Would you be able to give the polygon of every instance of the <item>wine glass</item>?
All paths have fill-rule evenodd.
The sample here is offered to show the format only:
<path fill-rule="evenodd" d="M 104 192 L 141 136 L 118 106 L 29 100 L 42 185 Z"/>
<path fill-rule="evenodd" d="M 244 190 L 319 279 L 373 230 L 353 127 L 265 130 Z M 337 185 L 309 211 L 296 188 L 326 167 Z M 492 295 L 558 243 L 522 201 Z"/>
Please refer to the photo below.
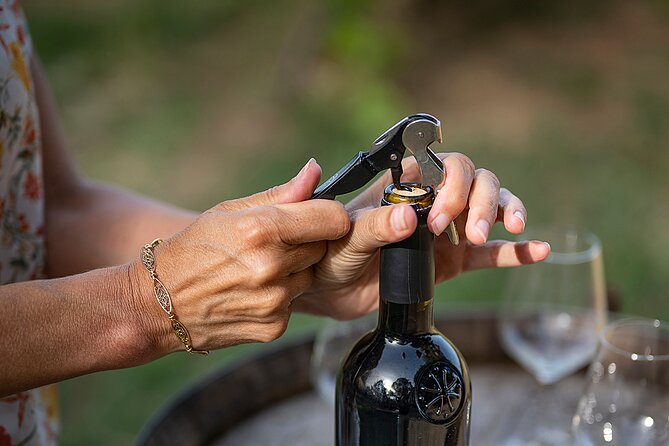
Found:
<path fill-rule="evenodd" d="M 607 308 L 601 243 L 594 234 L 574 227 L 552 227 L 526 234 L 532 238 L 549 241 L 553 250 L 545 262 L 518 268 L 512 271 L 504 302 L 500 311 L 498 327 L 502 345 L 506 352 L 533 376 L 539 384 L 538 395 L 524 407 L 524 415 L 516 421 L 515 430 L 506 436 L 505 440 L 496 439 L 496 444 L 513 445 L 564 445 L 570 441 L 569 424 L 571 407 L 564 407 L 564 396 L 552 395 L 547 388 L 589 363 L 595 355 L 598 333 L 605 324 Z"/>
<path fill-rule="evenodd" d="M 626 319 L 608 325 L 600 335 L 600 344 L 597 356 L 589 368 L 586 388 L 579 402 L 572 426 L 576 445 L 585 446 L 603 445 L 620 446 L 656 446 L 669 444 L 669 324 L 657 320 L 639 319 Z"/>

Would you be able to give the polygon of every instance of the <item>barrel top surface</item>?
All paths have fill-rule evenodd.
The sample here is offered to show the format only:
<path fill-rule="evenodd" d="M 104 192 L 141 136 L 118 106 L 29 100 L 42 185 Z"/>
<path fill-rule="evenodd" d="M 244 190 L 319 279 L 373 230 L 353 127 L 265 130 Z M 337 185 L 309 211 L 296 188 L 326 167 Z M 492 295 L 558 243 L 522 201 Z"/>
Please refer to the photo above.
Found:
<path fill-rule="evenodd" d="M 273 346 L 260 354 L 229 366 L 208 377 L 178 396 L 151 420 L 140 435 L 137 444 L 144 446 L 259 445 L 333 445 L 334 408 L 318 396 L 312 386 L 309 372 L 314 336 L 310 335 L 294 341 Z M 507 420 L 511 410 L 517 412 L 525 408 L 538 388 L 532 377 L 509 360 L 499 345 L 494 313 L 479 313 L 457 317 L 439 318 L 436 325 L 461 350 L 469 365 L 472 378 L 473 409 L 472 418 L 472 444 L 479 445 L 489 444 L 485 436 L 508 427 L 499 424 Z M 567 424 L 575 409 L 578 395 L 582 388 L 582 376 L 578 375 L 568 378 L 559 384 L 560 388 L 555 404 L 564 407 L 565 420 L 560 421 Z"/>
<path fill-rule="evenodd" d="M 281 446 L 285 445 L 298 446 L 334 446 L 334 407 L 328 403 L 315 391 L 308 391 L 288 399 L 261 412 L 240 424 L 211 444 L 215 446 Z M 512 364 L 491 364 L 472 366 L 471 373 L 473 392 L 472 421 L 472 433 L 471 444 L 478 446 L 495 444 L 494 437 L 511 432 L 516 426 L 509 426 L 509 420 L 522 414 L 527 410 L 532 410 L 528 406 L 535 396 L 537 385 L 531 376 Z M 552 402 L 559 407 L 560 419 L 553 420 L 568 430 L 582 386 L 582 378 L 578 374 L 560 383 L 559 392 L 553 392 L 559 397 Z"/>

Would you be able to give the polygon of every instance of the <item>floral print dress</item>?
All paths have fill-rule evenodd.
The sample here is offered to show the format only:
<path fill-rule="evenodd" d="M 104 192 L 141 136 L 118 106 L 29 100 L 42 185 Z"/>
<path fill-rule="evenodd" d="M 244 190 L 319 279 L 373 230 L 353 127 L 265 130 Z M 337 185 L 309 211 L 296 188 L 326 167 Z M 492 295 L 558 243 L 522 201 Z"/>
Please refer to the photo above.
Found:
<path fill-rule="evenodd" d="M 30 63 L 32 48 L 22 10 L 17 0 L 0 0 L 0 285 L 35 279 L 43 277 L 45 253 L 44 232 L 44 196 L 41 159 L 41 142 L 39 132 L 39 119 L 34 89 L 30 73 Z M 55 386 L 42 387 L 0 399 L 0 446 L 48 446 L 57 444 L 58 419 Z"/>

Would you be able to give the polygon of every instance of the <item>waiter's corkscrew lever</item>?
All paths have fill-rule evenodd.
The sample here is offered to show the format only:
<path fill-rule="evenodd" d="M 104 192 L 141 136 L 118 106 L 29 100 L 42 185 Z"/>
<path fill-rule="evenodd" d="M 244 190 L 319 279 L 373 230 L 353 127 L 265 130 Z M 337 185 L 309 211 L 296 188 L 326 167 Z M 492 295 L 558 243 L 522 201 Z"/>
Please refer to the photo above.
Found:
<path fill-rule="evenodd" d="M 437 188 L 444 179 L 443 165 L 441 161 L 429 147 L 433 142 L 442 142 L 441 123 L 436 117 L 428 114 L 414 114 L 404 118 L 394 125 L 375 140 L 370 150 L 366 152 L 360 152 L 331 177 L 318 187 L 312 196 L 313 199 L 333 199 L 337 196 L 357 190 L 364 186 L 383 170 L 390 169 L 395 187 L 399 189 L 403 188 L 400 182 L 400 178 L 403 172 L 401 162 L 407 149 L 415 156 L 422 176 L 421 185 L 432 187 L 437 194 Z M 459 245 L 459 237 L 453 221 L 447 229 L 448 238 L 455 245 Z"/>

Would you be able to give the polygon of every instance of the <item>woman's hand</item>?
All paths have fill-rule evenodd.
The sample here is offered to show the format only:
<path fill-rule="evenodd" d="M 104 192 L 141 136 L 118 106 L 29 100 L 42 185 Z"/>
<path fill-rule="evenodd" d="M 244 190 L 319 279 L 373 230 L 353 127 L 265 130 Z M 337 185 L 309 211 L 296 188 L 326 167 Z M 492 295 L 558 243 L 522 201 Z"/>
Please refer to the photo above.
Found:
<path fill-rule="evenodd" d="M 444 163 L 445 178 L 428 217 L 428 228 L 438 236 L 435 244 L 436 280 L 442 282 L 463 272 L 482 268 L 515 266 L 543 261 L 548 255 L 551 248 L 546 243 L 535 241 L 529 242 L 487 241 L 490 229 L 495 222 L 500 221 L 510 233 L 519 234 L 524 230 L 527 214 L 523 202 L 506 189 L 501 188 L 497 177 L 490 171 L 476 168 L 469 158 L 459 153 L 439 154 Z M 407 205 L 379 206 L 385 187 L 392 182 L 389 172 L 346 206 L 352 220 L 351 230 L 345 238 L 329 242 L 327 254 L 317 265 L 313 284 L 309 291 L 295 301 L 295 309 L 316 314 L 327 315 L 340 319 L 352 319 L 363 315 L 375 309 L 378 303 L 378 273 L 379 263 L 378 247 L 407 238 L 415 230 L 417 222 L 415 212 Z M 413 157 L 403 161 L 403 181 L 420 181 L 419 169 Z M 462 237 L 459 246 L 453 246 L 446 236 L 440 236 L 453 218 Z"/>
<path fill-rule="evenodd" d="M 157 276 L 170 292 L 176 317 L 189 329 L 194 349 L 214 349 L 247 342 L 269 342 L 279 337 L 286 329 L 293 299 L 309 288 L 312 281 L 313 267 L 326 253 L 326 240 L 336 240 L 349 232 L 349 217 L 343 206 L 336 201 L 308 200 L 320 179 L 320 167 L 311 160 L 294 179 L 287 183 L 251 197 L 221 203 L 203 214 L 188 228 L 155 248 Z M 140 262 L 136 260 L 131 267 L 134 291 L 141 311 L 147 316 L 144 322 L 146 331 L 164 352 L 180 350 L 184 347 L 173 334 L 168 318 L 155 300 L 149 275 Z"/>

